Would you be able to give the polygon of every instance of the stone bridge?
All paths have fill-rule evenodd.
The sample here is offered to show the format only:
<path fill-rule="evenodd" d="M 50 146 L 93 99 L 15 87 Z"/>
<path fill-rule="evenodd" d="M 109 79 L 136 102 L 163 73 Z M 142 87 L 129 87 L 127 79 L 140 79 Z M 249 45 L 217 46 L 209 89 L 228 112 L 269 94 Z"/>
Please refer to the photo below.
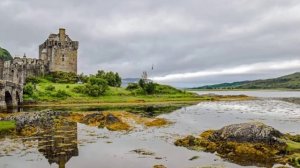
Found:
<path fill-rule="evenodd" d="M 23 101 L 23 85 L 21 84 L 14 83 L 10 81 L 2 80 L 0 80 L 0 108 L 7 108 L 16 106 L 20 105 Z"/>

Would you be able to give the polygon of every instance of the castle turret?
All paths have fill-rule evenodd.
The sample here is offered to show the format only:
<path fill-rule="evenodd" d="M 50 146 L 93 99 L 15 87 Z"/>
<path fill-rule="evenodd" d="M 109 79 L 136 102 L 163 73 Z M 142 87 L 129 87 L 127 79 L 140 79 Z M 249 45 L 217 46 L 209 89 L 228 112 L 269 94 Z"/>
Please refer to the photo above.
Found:
<path fill-rule="evenodd" d="M 65 29 L 64 28 L 60 28 L 59 31 L 59 41 L 63 43 L 64 43 L 65 39 Z"/>
<path fill-rule="evenodd" d="M 58 71 L 69 72 L 77 73 L 77 59 L 78 41 L 72 41 L 68 35 L 67 36 L 66 31 L 64 28 L 60 28 L 58 34 L 50 34 L 48 38 L 44 43 L 39 46 L 39 58 L 49 63 L 49 68 L 50 72 Z"/>

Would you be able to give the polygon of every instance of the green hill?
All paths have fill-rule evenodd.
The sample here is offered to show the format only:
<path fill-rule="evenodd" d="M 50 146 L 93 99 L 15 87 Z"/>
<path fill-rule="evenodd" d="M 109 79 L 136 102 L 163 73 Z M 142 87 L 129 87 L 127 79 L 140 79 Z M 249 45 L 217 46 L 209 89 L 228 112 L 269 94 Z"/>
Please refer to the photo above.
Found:
<path fill-rule="evenodd" d="M 12 60 L 13 59 L 9 52 L 7 50 L 0 47 L 0 59 L 2 59 L 6 61 L 8 60 Z"/>
<path fill-rule="evenodd" d="M 224 83 L 213 85 L 209 85 L 200 87 L 192 88 L 193 89 L 300 89 L 300 72 L 298 72 L 293 74 L 271 79 L 260 80 L 248 81 L 244 81 L 229 83 Z"/>

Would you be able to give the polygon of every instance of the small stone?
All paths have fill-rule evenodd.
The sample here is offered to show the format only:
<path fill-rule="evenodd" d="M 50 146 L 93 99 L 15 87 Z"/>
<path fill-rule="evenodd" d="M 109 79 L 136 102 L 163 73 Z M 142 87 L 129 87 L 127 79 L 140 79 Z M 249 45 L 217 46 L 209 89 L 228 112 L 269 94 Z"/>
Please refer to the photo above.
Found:
<path fill-rule="evenodd" d="M 152 167 L 155 168 L 168 168 L 163 165 L 156 165 Z"/>
<path fill-rule="evenodd" d="M 199 158 L 199 156 L 194 156 L 189 159 L 190 161 L 195 160 Z"/>

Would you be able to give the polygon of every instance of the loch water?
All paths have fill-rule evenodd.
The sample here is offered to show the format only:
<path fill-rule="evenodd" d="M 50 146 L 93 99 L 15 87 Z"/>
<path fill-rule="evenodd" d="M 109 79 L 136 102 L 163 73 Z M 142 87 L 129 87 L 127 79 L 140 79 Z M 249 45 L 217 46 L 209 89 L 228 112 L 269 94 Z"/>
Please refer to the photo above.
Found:
<path fill-rule="evenodd" d="M 0 139 L 0 168 L 46 168 L 50 167 L 87 168 L 151 168 L 155 165 L 161 164 L 169 168 L 190 168 L 213 167 L 221 168 L 250 167 L 256 166 L 244 166 L 224 160 L 215 154 L 199 151 L 195 151 L 189 150 L 183 147 L 178 147 L 172 144 L 176 139 L 190 134 L 197 135 L 206 130 L 211 129 L 218 129 L 226 125 L 230 124 L 254 121 L 260 121 L 277 129 L 285 133 L 300 134 L 300 104 L 292 103 L 283 100 L 280 98 L 300 98 L 300 92 L 268 91 L 238 91 L 236 92 L 213 92 L 214 94 L 232 95 L 243 94 L 258 97 L 254 100 L 240 101 L 234 101 L 202 102 L 195 105 L 182 107 L 167 113 L 159 115 L 158 117 L 165 118 L 174 123 L 166 127 L 154 128 L 147 128 L 140 126 L 129 132 L 112 132 L 106 129 L 102 129 L 77 123 L 65 124 L 62 129 L 49 131 L 43 137 L 21 138 L 8 138 Z M 56 144 L 56 139 L 60 136 L 68 137 L 68 141 L 60 146 Z M 132 151 L 138 149 L 142 149 L 146 151 L 150 151 L 154 155 L 141 155 Z M 199 156 L 199 158 L 194 160 L 188 160 L 194 156 Z M 196 92 L 202 94 L 212 93 L 212 92 Z M 90 108 L 91 111 L 101 109 Z"/>

